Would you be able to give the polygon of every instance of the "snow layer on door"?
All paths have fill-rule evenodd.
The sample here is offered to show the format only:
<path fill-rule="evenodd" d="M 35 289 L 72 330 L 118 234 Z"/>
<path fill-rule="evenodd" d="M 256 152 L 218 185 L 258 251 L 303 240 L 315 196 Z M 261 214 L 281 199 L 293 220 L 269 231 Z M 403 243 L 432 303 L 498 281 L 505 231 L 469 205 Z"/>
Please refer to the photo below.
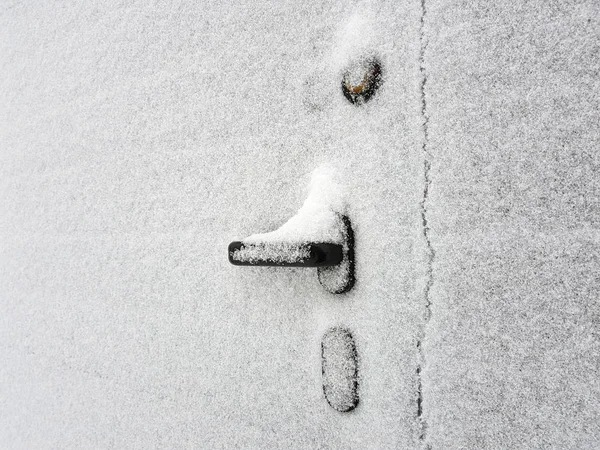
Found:
<path fill-rule="evenodd" d="M 4 3 L 0 8 L 0 290 L 0 444 L 9 448 L 416 448 L 416 336 L 422 324 L 423 251 L 419 207 L 423 185 L 418 61 L 421 2 L 380 1 L 368 2 L 343 1 L 149 2 Z M 339 297 L 324 291 L 313 270 L 235 267 L 227 262 L 227 245 L 234 239 L 277 229 L 303 207 L 311 172 L 326 163 L 340 173 L 348 215 L 356 232 L 357 283 L 350 293 Z M 360 360 L 360 407 L 346 415 L 328 406 L 322 391 L 321 338 L 333 326 L 345 326 L 353 335 Z M 340 84 L 346 65 L 370 52 L 382 61 L 384 83 L 370 102 L 357 109 L 342 96 Z"/>
<path fill-rule="evenodd" d="M 256 244 L 271 242 L 275 243 L 320 242 L 341 243 L 343 239 L 342 230 L 339 223 L 339 215 L 344 214 L 347 209 L 347 195 L 344 191 L 343 180 L 338 179 L 342 176 L 331 167 L 324 166 L 316 169 L 312 172 L 308 196 L 297 213 L 280 227 L 271 232 L 255 234 L 243 239 L 243 243 Z"/>
<path fill-rule="evenodd" d="M 431 297 L 431 320 L 426 328 L 423 403 L 426 428 L 425 443 L 439 449 L 552 448 L 598 448 L 600 441 L 600 341 L 599 337 L 600 241 L 599 77 L 600 5 L 597 1 L 524 2 L 502 1 L 489 2 L 426 0 L 425 28 L 426 110 L 428 118 L 428 149 L 431 155 L 431 187 L 427 204 L 432 246 L 435 251 Z"/>

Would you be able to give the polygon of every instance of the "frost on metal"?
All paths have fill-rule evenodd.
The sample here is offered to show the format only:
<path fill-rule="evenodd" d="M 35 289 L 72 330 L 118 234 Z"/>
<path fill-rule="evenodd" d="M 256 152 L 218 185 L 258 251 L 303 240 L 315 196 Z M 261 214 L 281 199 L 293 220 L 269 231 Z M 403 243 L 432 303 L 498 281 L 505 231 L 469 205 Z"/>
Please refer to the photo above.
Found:
<path fill-rule="evenodd" d="M 343 250 L 343 258 L 340 264 L 336 266 L 320 268 L 318 272 L 318 279 L 322 286 L 329 292 L 333 294 L 342 294 L 347 292 L 352 289 L 355 283 L 355 263 L 354 240 L 354 234 L 350 220 L 347 216 L 338 215 L 338 226 L 343 237 L 342 252 Z"/>
<path fill-rule="evenodd" d="M 239 262 L 255 263 L 261 261 L 271 261 L 276 264 L 288 264 L 297 263 L 307 259 L 311 256 L 308 246 L 304 245 L 296 245 L 288 243 L 274 242 L 276 243 L 258 243 L 250 246 L 246 246 L 236 250 L 233 252 L 232 259 Z"/>

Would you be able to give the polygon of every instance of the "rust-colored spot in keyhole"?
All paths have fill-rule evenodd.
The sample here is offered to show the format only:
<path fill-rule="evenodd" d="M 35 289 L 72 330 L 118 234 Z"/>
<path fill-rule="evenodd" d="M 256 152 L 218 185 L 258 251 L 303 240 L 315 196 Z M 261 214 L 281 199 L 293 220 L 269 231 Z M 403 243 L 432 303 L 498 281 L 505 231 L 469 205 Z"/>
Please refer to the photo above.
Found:
<path fill-rule="evenodd" d="M 368 80 L 368 74 L 365 74 L 360 84 L 355 86 L 350 85 L 350 84 L 346 79 L 344 82 L 346 86 L 346 87 L 351 93 L 358 94 L 362 92 L 367 84 Z"/>

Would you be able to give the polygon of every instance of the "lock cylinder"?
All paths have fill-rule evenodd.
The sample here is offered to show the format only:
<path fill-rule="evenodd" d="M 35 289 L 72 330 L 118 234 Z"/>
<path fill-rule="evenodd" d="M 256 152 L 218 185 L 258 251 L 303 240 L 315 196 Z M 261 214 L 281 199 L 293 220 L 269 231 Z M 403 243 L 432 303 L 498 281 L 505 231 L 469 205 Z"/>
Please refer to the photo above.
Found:
<path fill-rule="evenodd" d="M 377 59 L 373 58 L 368 58 L 359 61 L 353 64 L 344 72 L 341 85 L 343 94 L 347 100 L 356 105 L 360 105 L 370 100 L 377 90 L 381 83 L 381 65 Z"/>

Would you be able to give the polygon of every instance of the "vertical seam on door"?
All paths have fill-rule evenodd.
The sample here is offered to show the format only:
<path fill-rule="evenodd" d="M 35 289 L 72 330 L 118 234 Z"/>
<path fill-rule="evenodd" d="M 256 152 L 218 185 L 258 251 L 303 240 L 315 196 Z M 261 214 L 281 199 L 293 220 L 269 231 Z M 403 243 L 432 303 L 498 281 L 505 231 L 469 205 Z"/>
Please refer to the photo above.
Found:
<path fill-rule="evenodd" d="M 426 281 L 423 294 L 423 320 L 422 327 L 417 340 L 418 361 L 416 370 L 417 378 L 417 414 L 419 438 L 423 448 L 430 450 L 431 446 L 427 443 L 427 424 L 423 409 L 423 385 L 422 381 L 423 369 L 426 363 L 426 358 L 423 346 L 427 328 L 431 315 L 431 290 L 433 283 L 433 264 L 435 253 L 430 238 L 430 228 L 428 218 L 428 209 L 429 193 L 431 185 L 431 154 L 428 147 L 429 139 L 428 128 L 429 122 L 426 93 L 427 83 L 427 74 L 425 66 L 425 54 L 427 47 L 427 42 L 425 34 L 426 14 L 427 16 L 426 0 L 421 0 L 421 14 L 419 31 L 420 49 L 419 59 L 420 83 L 421 110 L 423 133 L 423 139 L 422 146 L 424 179 L 423 194 L 420 206 L 422 225 L 422 232 L 426 248 Z"/>

